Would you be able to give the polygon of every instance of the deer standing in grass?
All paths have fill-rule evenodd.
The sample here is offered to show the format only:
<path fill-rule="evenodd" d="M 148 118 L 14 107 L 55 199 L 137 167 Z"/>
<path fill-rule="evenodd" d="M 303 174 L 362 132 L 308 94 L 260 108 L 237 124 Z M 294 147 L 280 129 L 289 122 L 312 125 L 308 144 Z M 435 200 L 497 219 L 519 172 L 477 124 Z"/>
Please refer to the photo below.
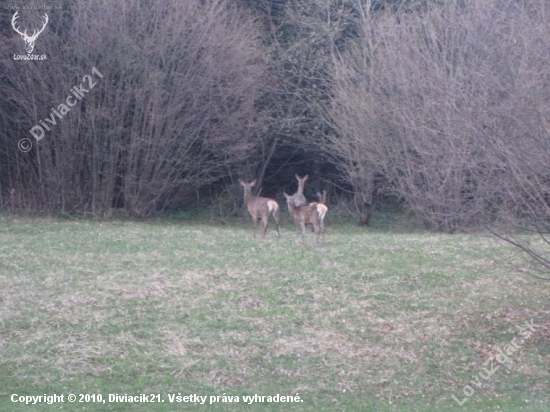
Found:
<path fill-rule="evenodd" d="M 248 211 L 252 218 L 254 226 L 254 239 L 256 236 L 256 229 L 258 221 L 261 219 L 263 228 L 263 237 L 265 237 L 268 225 L 268 219 L 271 214 L 275 220 L 278 236 L 280 236 L 279 225 L 279 205 L 275 200 L 271 199 L 252 195 L 251 188 L 255 186 L 256 180 L 248 183 L 239 179 L 239 183 L 244 189 L 244 200 L 247 206 Z"/>
<path fill-rule="evenodd" d="M 321 203 L 312 203 L 307 205 L 295 206 L 295 195 L 291 196 L 285 193 L 283 193 L 287 201 L 288 209 L 296 224 L 300 224 L 302 231 L 302 242 L 305 246 L 305 230 L 306 224 L 312 224 L 314 230 L 317 234 L 316 244 L 318 243 L 324 231 L 324 219 L 328 210 L 327 206 Z"/>

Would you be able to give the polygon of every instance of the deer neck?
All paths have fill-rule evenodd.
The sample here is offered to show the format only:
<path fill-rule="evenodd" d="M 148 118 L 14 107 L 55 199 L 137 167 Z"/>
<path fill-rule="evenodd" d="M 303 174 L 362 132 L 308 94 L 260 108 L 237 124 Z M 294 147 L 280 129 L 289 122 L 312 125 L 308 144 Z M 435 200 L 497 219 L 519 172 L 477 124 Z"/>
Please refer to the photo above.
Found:
<path fill-rule="evenodd" d="M 291 215 L 295 215 L 298 211 L 296 206 L 294 204 L 294 199 L 290 200 L 292 201 L 287 201 L 289 211 Z"/>
<path fill-rule="evenodd" d="M 253 200 L 254 196 L 251 193 L 251 189 L 245 189 L 244 193 L 244 197 L 245 203 L 249 203 Z"/>

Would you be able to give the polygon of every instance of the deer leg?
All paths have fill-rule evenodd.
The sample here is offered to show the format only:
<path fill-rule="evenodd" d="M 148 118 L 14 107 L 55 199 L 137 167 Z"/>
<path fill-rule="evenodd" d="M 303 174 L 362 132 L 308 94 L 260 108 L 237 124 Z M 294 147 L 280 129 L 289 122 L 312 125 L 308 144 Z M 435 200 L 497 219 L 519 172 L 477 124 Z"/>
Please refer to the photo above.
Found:
<path fill-rule="evenodd" d="M 324 222 L 322 219 L 319 223 L 318 228 L 318 233 L 317 242 L 318 244 L 320 239 L 321 240 L 324 230 Z"/>
<path fill-rule="evenodd" d="M 300 225 L 301 225 L 302 233 L 302 243 L 305 247 L 306 242 L 305 244 L 305 236 L 306 228 L 305 228 L 306 226 L 304 222 L 301 222 Z"/>
<path fill-rule="evenodd" d="M 279 224 L 279 213 L 278 208 L 277 210 L 273 212 L 273 216 L 275 220 L 276 224 L 277 231 L 278 235 L 278 237 L 280 237 Z"/>
<path fill-rule="evenodd" d="M 251 218 L 253 219 L 253 226 L 254 234 L 254 238 L 256 238 L 256 234 L 257 218 L 255 217 Z"/>
<path fill-rule="evenodd" d="M 262 217 L 263 231 L 263 238 L 265 238 L 266 233 L 268 225 L 268 216 L 264 216 L 266 217 Z"/>
<path fill-rule="evenodd" d="M 320 239 L 322 231 L 321 233 L 321 231 L 320 226 L 316 226 L 316 231 L 317 235 L 316 242 L 318 244 Z"/>

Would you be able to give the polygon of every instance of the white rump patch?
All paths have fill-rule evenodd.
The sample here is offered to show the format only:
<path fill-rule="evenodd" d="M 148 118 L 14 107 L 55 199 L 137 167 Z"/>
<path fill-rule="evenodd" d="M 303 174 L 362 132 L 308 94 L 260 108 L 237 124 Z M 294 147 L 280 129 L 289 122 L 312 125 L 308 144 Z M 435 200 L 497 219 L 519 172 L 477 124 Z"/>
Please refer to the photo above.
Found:
<path fill-rule="evenodd" d="M 324 204 L 318 203 L 316 205 L 316 209 L 320 220 L 324 220 L 324 218 L 328 210 L 328 209 Z"/>
<path fill-rule="evenodd" d="M 269 212 L 276 211 L 278 210 L 278 205 L 276 201 L 272 200 L 268 200 L 268 202 L 267 203 Z"/>

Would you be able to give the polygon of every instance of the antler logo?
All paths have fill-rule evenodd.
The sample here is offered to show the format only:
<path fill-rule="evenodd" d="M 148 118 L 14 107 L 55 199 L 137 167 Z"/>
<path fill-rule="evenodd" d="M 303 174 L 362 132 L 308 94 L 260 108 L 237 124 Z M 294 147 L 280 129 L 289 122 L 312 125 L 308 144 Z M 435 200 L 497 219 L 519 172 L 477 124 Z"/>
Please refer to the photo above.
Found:
<path fill-rule="evenodd" d="M 28 54 L 32 54 L 35 44 L 35 42 L 38 36 L 45 28 L 49 20 L 49 16 L 45 13 L 44 17 L 45 21 L 44 20 L 43 27 L 39 30 L 34 30 L 32 36 L 27 36 L 27 29 L 23 32 L 20 31 L 19 26 L 16 27 L 16 21 L 19 16 L 17 10 L 12 19 L 11 23 L 13 28 L 17 33 L 21 35 L 25 43 L 25 48 Z"/>

